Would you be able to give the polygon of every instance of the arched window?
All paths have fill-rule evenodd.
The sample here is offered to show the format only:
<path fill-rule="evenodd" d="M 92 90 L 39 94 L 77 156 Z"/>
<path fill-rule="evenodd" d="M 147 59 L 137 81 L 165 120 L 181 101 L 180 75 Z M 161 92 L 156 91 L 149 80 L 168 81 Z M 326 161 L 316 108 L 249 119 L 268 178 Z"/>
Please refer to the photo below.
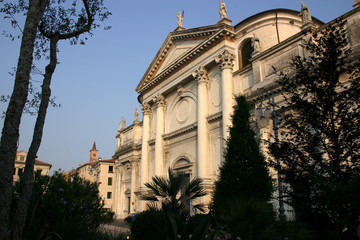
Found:
<path fill-rule="evenodd" d="M 173 170 L 176 172 L 183 172 L 188 173 L 190 174 L 192 170 L 191 169 L 192 165 L 191 161 L 184 157 L 182 157 L 177 160 L 173 166 Z"/>
<path fill-rule="evenodd" d="M 248 38 L 244 40 L 240 46 L 239 51 L 239 59 L 240 69 L 241 69 L 250 65 L 251 64 L 250 60 L 252 56 L 252 54 L 254 50 L 252 46 L 251 38 Z"/>

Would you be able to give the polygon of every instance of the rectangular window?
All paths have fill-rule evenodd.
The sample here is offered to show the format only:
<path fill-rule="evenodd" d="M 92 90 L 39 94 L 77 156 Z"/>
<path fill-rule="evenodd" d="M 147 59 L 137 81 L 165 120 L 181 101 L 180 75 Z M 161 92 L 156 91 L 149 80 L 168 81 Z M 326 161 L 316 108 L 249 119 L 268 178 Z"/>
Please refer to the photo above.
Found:
<path fill-rule="evenodd" d="M 108 171 L 109 173 L 113 173 L 113 166 L 109 166 Z"/>
<path fill-rule="evenodd" d="M 19 168 L 18 171 L 18 175 L 19 175 L 23 173 L 23 169 L 21 168 Z"/>
<path fill-rule="evenodd" d="M 112 186 L 112 178 L 110 176 L 108 179 L 108 186 Z"/>
<path fill-rule="evenodd" d="M 107 199 L 111 199 L 112 197 L 112 192 L 107 192 Z"/>

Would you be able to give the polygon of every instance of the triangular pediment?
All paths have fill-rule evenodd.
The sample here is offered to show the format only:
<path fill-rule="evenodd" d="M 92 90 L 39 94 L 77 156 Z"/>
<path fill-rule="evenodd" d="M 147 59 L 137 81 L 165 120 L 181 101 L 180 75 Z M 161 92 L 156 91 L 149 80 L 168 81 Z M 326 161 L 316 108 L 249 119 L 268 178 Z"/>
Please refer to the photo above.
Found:
<path fill-rule="evenodd" d="M 158 72 L 160 72 L 168 66 L 178 58 L 190 50 L 203 41 L 204 40 L 189 40 L 185 41 L 178 41 L 174 43 L 174 45 L 167 55 L 167 56 L 163 62 L 163 64 L 159 66 Z"/>
<path fill-rule="evenodd" d="M 176 68 L 176 70 L 193 59 L 195 55 L 205 50 L 221 38 L 225 37 L 225 32 L 231 31 L 232 33 L 233 27 L 220 24 L 207 26 L 185 30 L 171 32 L 166 39 L 145 73 L 136 89 L 137 92 L 141 93 L 155 84 L 160 76 L 164 76 L 171 72 Z"/>

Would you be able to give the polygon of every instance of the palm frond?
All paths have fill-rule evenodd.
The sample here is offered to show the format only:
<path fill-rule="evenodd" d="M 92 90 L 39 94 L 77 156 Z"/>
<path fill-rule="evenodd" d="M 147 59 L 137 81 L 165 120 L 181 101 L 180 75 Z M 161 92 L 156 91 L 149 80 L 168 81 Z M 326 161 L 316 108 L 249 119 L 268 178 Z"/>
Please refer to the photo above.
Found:
<path fill-rule="evenodd" d="M 170 167 L 168 170 L 168 178 L 160 176 L 156 176 L 152 177 L 152 181 L 148 183 L 145 183 L 145 186 L 151 190 L 151 193 L 143 197 L 144 200 L 148 200 L 153 202 L 148 204 L 148 208 L 150 207 L 153 209 L 160 209 L 172 212 L 176 214 L 189 214 L 189 202 L 198 198 L 207 195 L 201 185 L 202 181 L 200 178 L 196 178 L 189 182 L 188 181 L 188 175 L 182 172 L 174 172 Z M 204 204 L 197 204 L 192 207 L 201 211 L 204 211 Z"/>

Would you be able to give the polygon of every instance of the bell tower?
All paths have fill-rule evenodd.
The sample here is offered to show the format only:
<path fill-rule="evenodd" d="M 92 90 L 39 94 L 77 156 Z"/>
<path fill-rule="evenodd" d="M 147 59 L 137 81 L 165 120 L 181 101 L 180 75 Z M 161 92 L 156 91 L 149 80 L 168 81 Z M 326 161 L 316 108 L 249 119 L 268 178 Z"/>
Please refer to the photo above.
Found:
<path fill-rule="evenodd" d="M 97 161 L 98 157 L 98 150 L 96 149 L 96 145 L 95 140 L 92 148 L 90 151 L 90 162 L 94 162 Z"/>

